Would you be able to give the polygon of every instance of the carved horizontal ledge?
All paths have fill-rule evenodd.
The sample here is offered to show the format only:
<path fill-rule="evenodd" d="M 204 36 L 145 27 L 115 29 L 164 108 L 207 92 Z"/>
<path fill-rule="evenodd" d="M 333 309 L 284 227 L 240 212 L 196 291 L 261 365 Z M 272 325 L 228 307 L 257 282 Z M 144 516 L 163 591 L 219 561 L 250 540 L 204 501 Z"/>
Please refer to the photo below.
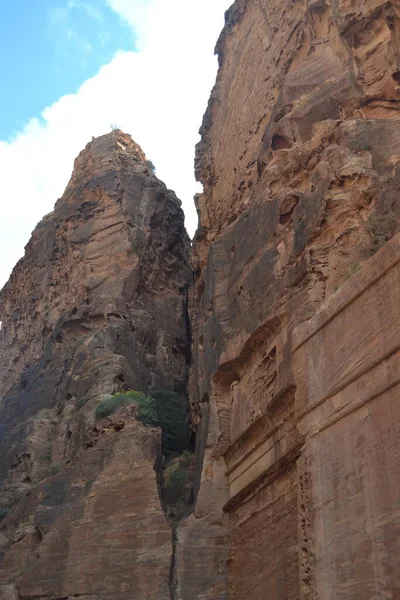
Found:
<path fill-rule="evenodd" d="M 346 407 L 351 412 L 361 402 L 367 402 L 398 382 L 400 375 L 400 236 L 396 236 L 389 244 L 390 248 L 385 248 L 363 266 L 362 270 L 345 287 L 339 298 L 334 295 L 332 302 L 323 307 L 308 323 L 299 326 L 294 333 L 294 339 L 301 340 L 294 352 L 294 367 L 297 390 L 296 395 L 296 422 L 300 423 L 303 431 L 306 423 L 315 424 L 317 417 L 307 417 L 308 413 L 317 412 L 320 423 Z"/>
<path fill-rule="evenodd" d="M 361 270 L 356 273 L 347 281 L 331 296 L 327 300 L 310 320 L 300 324 L 294 329 L 293 336 L 293 352 L 296 352 L 314 336 L 324 328 L 336 317 L 367 291 L 397 265 L 400 261 L 400 234 L 398 234 L 389 241 L 373 256 L 367 261 Z"/>
<path fill-rule="evenodd" d="M 309 413 L 316 410 L 328 401 L 334 401 L 341 393 L 346 391 L 359 382 L 366 380 L 370 380 L 376 377 L 375 373 L 379 371 L 380 367 L 386 363 L 392 363 L 392 358 L 395 357 L 395 363 L 400 365 L 400 339 L 399 345 L 389 352 L 388 354 L 378 358 L 374 363 L 363 370 L 358 372 L 355 376 L 342 382 L 328 394 L 310 407 L 308 407 L 296 414 L 296 423 L 300 423 Z M 352 402 L 345 414 L 349 414 L 358 408 L 364 405 L 390 389 L 400 383 L 400 374 L 397 379 L 392 381 L 382 382 L 382 387 L 371 394 L 362 400 Z M 321 430 L 325 429 L 329 424 L 321 428 Z M 335 418 L 334 421 L 335 423 L 340 418 Z M 379 377 L 374 382 L 380 381 Z"/>
<path fill-rule="evenodd" d="M 279 459 L 275 462 L 259 476 L 248 484 L 228 501 L 223 508 L 224 512 L 230 512 L 245 502 L 249 500 L 254 496 L 262 489 L 272 484 L 284 474 L 294 468 L 296 462 L 300 455 L 304 440 L 301 439 Z"/>
<path fill-rule="evenodd" d="M 264 413 L 259 415 L 229 446 L 224 453 L 224 459 L 228 462 L 229 466 L 227 470 L 227 476 L 235 469 L 262 444 L 281 428 L 281 422 L 274 422 L 273 418 L 276 411 L 280 408 L 289 408 L 290 404 L 294 405 L 295 386 L 288 386 L 277 394 L 268 405 L 267 409 Z M 245 443 L 251 440 L 252 442 L 251 449 L 243 452 L 238 459 L 234 460 L 230 463 L 230 461 L 235 454 L 239 454 Z"/>
<path fill-rule="evenodd" d="M 332 394 L 329 398 L 325 398 L 313 407 L 311 411 L 307 411 L 296 420 L 300 433 L 305 432 L 308 438 L 314 437 L 354 412 L 359 410 L 394 388 L 400 388 L 400 345 L 397 351 L 378 363 L 370 370 L 358 377 L 336 393 Z"/>
<path fill-rule="evenodd" d="M 249 483 L 265 472 L 279 459 L 278 457 L 283 456 L 296 444 L 299 438 L 296 428 L 293 425 L 293 420 L 284 423 L 277 435 L 270 438 L 256 450 L 251 454 L 228 477 L 229 491 L 230 497 L 235 495 Z"/>

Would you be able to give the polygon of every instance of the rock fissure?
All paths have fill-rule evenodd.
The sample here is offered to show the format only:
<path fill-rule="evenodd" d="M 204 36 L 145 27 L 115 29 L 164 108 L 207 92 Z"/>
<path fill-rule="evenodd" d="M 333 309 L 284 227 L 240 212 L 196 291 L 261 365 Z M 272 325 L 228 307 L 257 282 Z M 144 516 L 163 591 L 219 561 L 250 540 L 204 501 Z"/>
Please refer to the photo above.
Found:
<path fill-rule="evenodd" d="M 176 565 L 176 557 L 177 535 L 176 530 L 177 526 L 171 523 L 171 539 L 172 549 L 171 560 L 170 581 L 169 579 L 170 597 L 169 595 L 170 600 L 178 600 L 177 595 L 177 584 L 178 584 L 177 580 Z"/>

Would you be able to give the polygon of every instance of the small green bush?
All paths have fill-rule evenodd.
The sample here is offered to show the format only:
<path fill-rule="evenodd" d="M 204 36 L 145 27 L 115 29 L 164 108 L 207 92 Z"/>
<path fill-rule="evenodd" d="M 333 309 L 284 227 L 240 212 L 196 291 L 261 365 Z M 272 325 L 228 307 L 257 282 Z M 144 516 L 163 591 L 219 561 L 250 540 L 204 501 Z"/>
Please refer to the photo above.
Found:
<path fill-rule="evenodd" d="M 127 406 L 130 404 L 137 404 L 139 408 L 138 415 L 139 419 L 146 425 L 153 426 L 158 426 L 157 413 L 155 407 L 155 402 L 152 398 L 141 392 L 131 390 L 117 393 L 101 401 L 95 410 L 95 420 L 97 421 L 110 415 L 123 406 Z"/>
<path fill-rule="evenodd" d="M 109 416 L 121 407 L 133 404 L 138 404 L 138 418 L 144 425 L 160 427 L 162 431 L 162 445 L 163 453 L 166 457 L 175 456 L 190 448 L 188 421 L 188 403 L 182 395 L 170 390 L 154 390 L 150 396 L 138 391 L 130 390 L 117 393 L 101 401 L 95 410 L 95 421 Z"/>
<path fill-rule="evenodd" d="M 148 169 L 153 173 L 155 173 L 156 169 L 155 165 L 154 164 L 151 160 L 146 160 L 146 163 L 145 163 Z"/>
<path fill-rule="evenodd" d="M 154 398 L 147 396 L 141 392 L 133 392 L 131 396 L 133 402 L 138 405 L 138 418 L 144 425 L 148 426 L 159 427 L 160 425 L 158 417 L 156 404 Z"/>
<path fill-rule="evenodd" d="M 165 481 L 165 487 L 168 491 L 176 493 L 178 495 L 178 499 L 181 496 L 184 489 L 185 484 L 188 478 L 187 471 L 184 469 L 179 467 L 170 471 L 167 475 Z"/>
<path fill-rule="evenodd" d="M 101 401 L 95 409 L 95 420 L 97 421 L 110 415 L 123 406 L 134 404 L 138 405 L 138 418 L 144 425 L 161 427 L 162 433 L 162 451 L 166 459 L 162 475 L 163 481 L 163 501 L 170 510 L 170 517 L 178 521 L 190 511 L 190 491 L 191 471 L 193 467 L 193 455 L 189 452 L 190 444 L 188 421 L 188 404 L 184 396 L 170 390 L 154 390 L 150 396 L 138 391 L 129 390 L 117 393 Z"/>
<path fill-rule="evenodd" d="M 194 455 L 186 450 L 181 455 L 168 459 L 165 464 L 163 472 L 164 498 L 166 505 L 170 506 L 184 503 L 185 505 L 186 501 L 187 489 L 190 482 L 190 471 L 193 465 Z"/>
<path fill-rule="evenodd" d="M 178 456 L 171 458 L 166 461 L 163 473 L 164 487 L 168 501 L 170 504 L 180 501 L 184 496 L 185 488 L 189 475 L 189 469 L 192 459 L 192 455 L 186 451 Z"/>

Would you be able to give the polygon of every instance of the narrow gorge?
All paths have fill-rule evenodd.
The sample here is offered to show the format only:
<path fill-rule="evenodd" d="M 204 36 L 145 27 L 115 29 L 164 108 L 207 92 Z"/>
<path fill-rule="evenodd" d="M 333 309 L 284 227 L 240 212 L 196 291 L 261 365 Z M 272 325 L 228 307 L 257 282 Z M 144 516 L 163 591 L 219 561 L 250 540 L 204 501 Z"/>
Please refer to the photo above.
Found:
<path fill-rule="evenodd" d="M 194 171 L 204 190 L 195 199 L 200 222 L 192 244 L 186 232 L 180 200 L 156 176 L 142 149 L 120 129 L 92 140 L 76 159 L 71 180 L 55 207 L 37 226 L 0 299 L 0 600 L 400 600 L 400 3 L 363 0 L 359 2 L 236 0 L 225 16 L 225 25 L 216 47 L 220 67 L 200 131 Z"/>

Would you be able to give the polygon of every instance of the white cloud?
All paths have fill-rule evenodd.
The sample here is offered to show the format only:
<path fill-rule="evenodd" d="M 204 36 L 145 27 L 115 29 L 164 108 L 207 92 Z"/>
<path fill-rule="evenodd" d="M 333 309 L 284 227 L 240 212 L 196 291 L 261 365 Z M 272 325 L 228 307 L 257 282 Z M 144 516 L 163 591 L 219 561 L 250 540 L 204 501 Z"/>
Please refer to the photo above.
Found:
<path fill-rule="evenodd" d="M 216 60 L 212 52 L 223 22 L 224 11 L 229 5 L 229 0 L 153 0 L 140 9 L 140 2 L 128 0 L 106 0 L 112 8 L 133 27 L 139 22 L 140 52 L 119 52 L 110 63 L 102 67 L 96 76 L 86 81 L 76 93 L 65 96 L 43 111 L 39 118 L 32 119 L 11 142 L 0 142 L 0 163 L 2 167 L 2 195 L 0 210 L 0 243 L 1 247 L 0 286 L 4 283 L 17 259 L 21 257 L 31 231 L 43 215 L 51 211 L 57 198 L 61 196 L 72 170 L 74 158 L 92 137 L 108 132 L 111 123 L 116 123 L 136 140 L 156 166 L 157 174 L 182 199 L 189 231 L 192 235 L 198 222 L 192 199 L 198 189 L 193 176 L 194 147 L 198 139 L 198 132 L 216 74 Z"/>
<path fill-rule="evenodd" d="M 143 32 L 142 26 L 147 17 L 147 15 L 152 3 L 150 0 L 105 0 L 106 4 L 133 28 Z"/>

